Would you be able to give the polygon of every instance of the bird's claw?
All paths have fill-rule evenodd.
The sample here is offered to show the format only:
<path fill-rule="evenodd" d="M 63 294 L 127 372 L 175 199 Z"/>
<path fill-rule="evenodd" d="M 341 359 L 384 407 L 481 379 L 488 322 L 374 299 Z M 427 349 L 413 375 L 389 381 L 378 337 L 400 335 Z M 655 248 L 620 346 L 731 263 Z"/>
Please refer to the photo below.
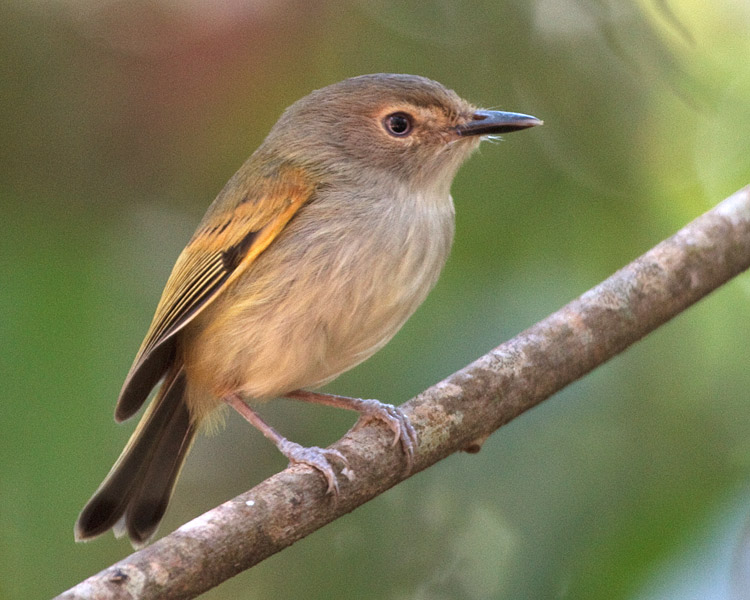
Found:
<path fill-rule="evenodd" d="M 350 473 L 348 461 L 344 455 L 337 450 L 328 448 L 312 447 L 305 447 L 283 438 L 278 445 L 279 450 L 288 458 L 290 465 L 297 464 L 304 464 L 309 466 L 320 472 L 325 478 L 328 484 L 326 493 L 338 497 L 339 490 L 338 479 L 329 459 L 333 459 L 341 463 L 344 467 L 343 473 L 350 478 L 346 473 Z"/>
<path fill-rule="evenodd" d="M 418 441 L 416 432 L 409 419 L 398 407 L 375 400 L 361 400 L 357 408 L 360 413 L 360 417 L 355 427 L 358 428 L 374 420 L 384 421 L 395 435 L 391 445 L 394 446 L 400 441 L 407 460 L 406 473 L 410 472 L 412 467 L 415 448 Z"/>

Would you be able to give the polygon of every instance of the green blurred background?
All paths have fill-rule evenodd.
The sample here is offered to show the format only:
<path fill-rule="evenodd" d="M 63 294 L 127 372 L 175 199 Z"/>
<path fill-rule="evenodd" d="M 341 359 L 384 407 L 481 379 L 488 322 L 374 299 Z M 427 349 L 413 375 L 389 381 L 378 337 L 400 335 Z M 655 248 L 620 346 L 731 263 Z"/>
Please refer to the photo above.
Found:
<path fill-rule="evenodd" d="M 384 71 L 417 73 L 437 79 L 479 105 L 532 113 L 546 125 L 485 146 L 460 172 L 453 188 L 458 213 L 455 249 L 443 276 L 425 304 L 384 351 L 328 387 L 330 391 L 400 403 L 576 297 L 750 180 L 750 4 L 736 1 L 499 0 L 223 1 L 15 0 L 0 6 L 0 207 L 0 386 L 0 599 L 49 598 L 131 552 L 128 542 L 108 536 L 84 545 L 73 543 L 73 521 L 122 448 L 135 423 L 115 426 L 112 417 L 116 397 L 175 259 L 212 198 L 265 135 L 284 107 L 314 89 L 355 74 Z M 497 432 L 478 455 L 455 455 L 212 592 L 205 598 L 576 599 L 750 599 L 750 281 L 743 275 L 603 367 Z M 235 417 L 222 433 L 197 441 L 160 534 L 169 531 L 284 467 L 284 459 L 259 434 Z M 353 422 L 352 414 L 278 400 L 261 410 L 281 431 L 300 443 L 326 445 L 341 436 Z"/>

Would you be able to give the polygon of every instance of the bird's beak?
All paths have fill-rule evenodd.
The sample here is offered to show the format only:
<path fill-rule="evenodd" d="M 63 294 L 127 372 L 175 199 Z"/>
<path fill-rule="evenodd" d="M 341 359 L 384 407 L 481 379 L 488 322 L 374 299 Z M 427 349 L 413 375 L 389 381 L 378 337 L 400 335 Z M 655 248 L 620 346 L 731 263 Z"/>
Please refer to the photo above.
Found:
<path fill-rule="evenodd" d="M 456 127 L 456 132 L 461 136 L 473 136 L 506 133 L 520 130 L 543 124 L 543 122 L 535 117 L 529 115 L 517 113 L 485 110 L 479 110 L 474 113 L 471 121 Z"/>

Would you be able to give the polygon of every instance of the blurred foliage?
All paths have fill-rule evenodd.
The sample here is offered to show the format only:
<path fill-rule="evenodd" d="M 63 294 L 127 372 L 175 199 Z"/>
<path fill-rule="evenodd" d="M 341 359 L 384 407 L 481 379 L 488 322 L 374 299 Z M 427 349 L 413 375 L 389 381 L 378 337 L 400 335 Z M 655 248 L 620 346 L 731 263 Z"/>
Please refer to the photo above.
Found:
<path fill-rule="evenodd" d="M 440 80 L 479 105 L 531 113 L 545 119 L 545 126 L 484 147 L 460 173 L 454 186 L 458 217 L 455 251 L 441 280 L 427 302 L 385 350 L 329 387 L 333 391 L 400 403 L 561 306 L 750 180 L 750 5 L 742 2 L 574 0 L 490 1 L 356 0 L 348 3 L 299 0 L 209 2 L 53 0 L 0 5 L 0 131 L 0 202 L 5 217 L 0 221 L 0 374 L 4 392 L 0 418 L 0 599 L 51 597 L 130 552 L 128 543 L 108 536 L 85 545 L 74 545 L 72 530 L 77 513 L 117 456 L 134 425 L 115 426 L 111 418 L 115 398 L 176 256 L 215 193 L 262 139 L 285 106 L 316 88 L 355 74 L 384 71 L 419 73 Z M 748 278 L 742 276 L 600 369 L 499 431 L 478 456 L 456 455 L 215 590 L 205 598 L 482 598 L 671 599 L 748 598 L 750 395 Z M 224 432 L 197 442 L 161 530 L 163 534 L 284 467 L 283 458 L 256 432 L 231 417 Z M 261 409 L 280 430 L 300 443 L 327 444 L 341 436 L 354 418 L 337 411 L 277 401 Z"/>

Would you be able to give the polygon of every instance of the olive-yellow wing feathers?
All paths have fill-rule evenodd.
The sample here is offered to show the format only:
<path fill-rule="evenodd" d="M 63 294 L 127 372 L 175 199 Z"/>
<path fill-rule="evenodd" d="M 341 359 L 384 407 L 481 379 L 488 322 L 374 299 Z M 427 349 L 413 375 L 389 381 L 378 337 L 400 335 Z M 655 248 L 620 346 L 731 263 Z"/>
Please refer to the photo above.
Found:
<path fill-rule="evenodd" d="M 244 177 L 242 168 L 215 201 L 177 261 L 169 278 L 149 329 L 125 381 L 118 400 L 115 415 L 117 421 L 125 420 L 137 411 L 172 363 L 176 347 L 175 335 L 228 286 L 268 247 L 302 205 L 309 201 L 316 187 L 314 182 L 295 169 L 286 169 L 283 174 L 260 180 L 251 191 L 241 192 L 236 190 L 248 190 L 249 185 L 232 185 L 234 179 Z M 232 190 L 233 197 L 228 196 L 226 190 Z M 234 207 L 231 211 L 226 210 L 227 205 Z"/>

